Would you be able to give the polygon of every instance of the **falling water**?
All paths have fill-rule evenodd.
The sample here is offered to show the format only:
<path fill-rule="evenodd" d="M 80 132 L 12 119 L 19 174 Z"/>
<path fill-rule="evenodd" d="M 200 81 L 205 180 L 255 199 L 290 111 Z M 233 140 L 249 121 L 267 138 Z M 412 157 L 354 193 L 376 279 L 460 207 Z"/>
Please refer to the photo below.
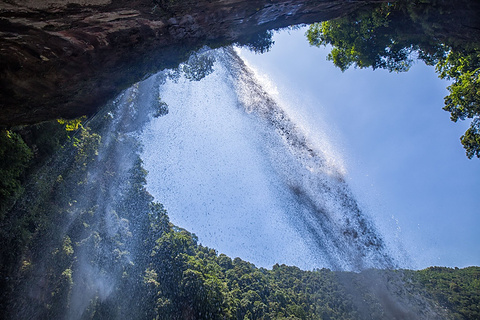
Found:
<path fill-rule="evenodd" d="M 237 256 L 268 268 L 275 263 L 293 264 L 307 269 L 325 267 L 337 270 L 359 270 L 372 267 L 391 268 L 396 264 L 367 213 L 361 210 L 345 179 L 345 170 L 338 158 L 333 155 L 330 142 L 311 139 L 303 129 L 257 81 L 252 72 L 232 49 L 221 49 L 203 54 L 215 60 L 212 73 L 199 81 L 189 81 L 188 77 L 177 77 L 166 81 L 159 87 L 159 95 L 169 108 L 169 115 L 153 119 L 142 136 L 144 150 L 142 157 L 149 172 L 147 189 L 160 202 L 164 203 L 173 222 L 197 234 L 201 242 L 231 256 Z"/>
<path fill-rule="evenodd" d="M 25 266 L 16 281 L 9 308 L 13 319 L 148 319 L 162 313 L 172 295 L 159 289 L 172 285 L 171 291 L 176 295 L 182 280 L 168 279 L 172 271 L 184 273 L 168 260 L 168 244 L 163 247 L 159 243 L 168 243 L 168 219 L 161 205 L 152 203 L 152 199 L 165 204 L 173 223 L 197 234 L 200 242 L 232 257 L 238 256 L 264 268 L 277 263 L 292 264 L 306 269 L 323 268 L 360 271 L 369 268 L 396 268 L 396 258 L 386 246 L 370 217 L 360 207 L 346 181 L 346 171 L 327 138 L 313 139 L 283 107 L 289 101 L 277 101 L 259 82 L 232 48 L 198 53 L 176 70 L 166 70 L 128 89 L 97 115 L 77 134 L 86 136 L 77 140 L 77 151 L 62 150 L 32 180 L 34 185 L 27 187 L 27 197 L 16 205 L 18 210 L 45 206 L 54 213 L 53 220 L 59 224 L 49 226 L 25 255 Z M 369 308 L 364 307 L 363 292 L 380 297 L 383 310 L 411 318 L 416 310 L 424 310 L 428 318 L 431 312 L 423 298 L 413 297 L 404 289 L 398 298 L 396 289 L 403 286 L 403 273 L 391 274 L 379 279 L 377 273 L 361 273 L 365 279 L 352 283 L 350 274 L 339 272 L 336 281 L 353 296 L 352 305 L 369 319 Z M 50 186 L 34 187 L 44 176 L 54 176 Z M 53 190 L 54 198 L 41 199 L 39 190 Z M 82 146 L 83 138 L 91 141 Z M 174 256 L 183 254 L 173 251 Z"/>
<path fill-rule="evenodd" d="M 73 138 L 77 149 L 66 147 L 58 152 L 32 179 L 31 185 L 27 187 L 27 196 L 17 204 L 17 211 L 37 210 L 43 207 L 52 212 L 52 224 L 40 229 L 35 236 L 35 242 L 23 260 L 36 267 L 31 270 L 22 271 L 23 275 L 18 279 L 9 311 L 14 319 L 76 319 L 91 318 L 95 314 L 101 318 L 104 310 L 114 318 L 127 319 L 140 314 L 132 299 L 136 283 L 135 277 L 143 271 L 141 262 L 143 253 L 141 249 L 148 221 L 149 203 L 153 198 L 135 185 L 141 170 L 138 149 L 137 132 L 148 117 L 157 77 L 151 78 L 128 89 L 86 124 Z M 52 180 L 52 185 L 47 187 L 38 181 Z M 52 192 L 53 199 L 45 193 Z"/>

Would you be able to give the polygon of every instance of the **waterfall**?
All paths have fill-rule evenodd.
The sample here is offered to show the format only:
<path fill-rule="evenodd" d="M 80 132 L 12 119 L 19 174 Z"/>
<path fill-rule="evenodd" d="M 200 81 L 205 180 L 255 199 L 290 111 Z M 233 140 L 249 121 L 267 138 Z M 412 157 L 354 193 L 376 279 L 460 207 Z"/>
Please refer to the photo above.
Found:
<path fill-rule="evenodd" d="M 332 155 L 328 141 L 319 142 L 309 138 L 304 130 L 256 80 L 252 72 L 231 48 L 205 52 L 214 71 L 197 81 L 190 81 L 187 77 L 178 75 L 160 85 L 159 94 L 163 102 L 168 105 L 168 115 L 154 119 L 148 125 L 142 137 L 144 148 L 142 158 L 148 171 L 147 188 L 157 201 L 164 203 L 173 222 L 197 234 L 201 242 L 231 256 L 238 256 L 263 267 L 269 267 L 275 263 L 293 264 L 308 269 L 325 267 L 337 270 L 361 270 L 367 268 L 390 268 L 395 266 L 395 262 L 371 219 L 359 206 L 345 179 L 345 169 Z"/>
<path fill-rule="evenodd" d="M 82 127 L 72 138 L 73 144 L 58 151 L 51 161 L 34 176 L 23 200 L 16 205 L 16 212 L 35 210 L 49 216 L 50 221 L 46 221 L 35 234 L 30 250 L 24 254 L 24 266 L 21 270 L 10 305 L 15 319 L 81 319 L 102 316 L 102 312 L 119 319 L 133 318 L 139 314 L 139 306 L 132 297 L 140 284 L 139 280 L 145 267 L 142 263 L 144 252 L 142 248 L 148 228 L 151 196 L 141 188 L 144 175 L 139 156 L 138 132 L 149 117 L 157 77 L 153 76 L 125 91 Z"/>
<path fill-rule="evenodd" d="M 266 89 L 232 48 L 199 51 L 175 70 L 165 70 L 127 89 L 81 128 L 47 165 L 40 169 L 26 189 L 26 196 L 16 204 L 15 212 L 30 211 L 48 215 L 36 232 L 9 287 L 13 287 L 7 310 L 12 319 L 205 319 L 244 318 L 253 311 L 262 314 L 319 312 L 325 316 L 345 314 L 344 318 L 379 319 L 398 317 L 423 319 L 442 318 L 445 312 L 430 300 L 411 272 L 386 270 L 397 267 L 397 258 L 386 245 L 372 218 L 362 209 L 347 182 L 347 172 L 327 135 L 314 139 L 285 107 L 290 101 L 280 101 Z M 296 265 L 304 269 L 323 269 L 311 272 L 280 264 Z M 334 272 L 324 268 L 340 271 L 362 271 L 358 273 Z M 282 312 L 279 300 L 289 304 Z M 249 261 L 260 267 L 273 267 L 269 270 L 256 268 Z M 302 288 L 313 284 L 311 291 Z"/>

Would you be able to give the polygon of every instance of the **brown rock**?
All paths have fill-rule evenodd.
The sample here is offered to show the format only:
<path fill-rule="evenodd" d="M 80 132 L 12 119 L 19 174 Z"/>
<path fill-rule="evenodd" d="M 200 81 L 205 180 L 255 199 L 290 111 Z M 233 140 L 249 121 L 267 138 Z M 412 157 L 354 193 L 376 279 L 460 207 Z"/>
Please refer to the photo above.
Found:
<path fill-rule="evenodd" d="M 186 59 L 191 51 L 206 45 L 215 47 L 230 44 L 256 33 L 297 24 L 314 22 L 340 16 L 367 2 L 330 0 L 318 1 L 278 0 L 148 0 L 126 1 L 92 0 L 13 0 L 8 3 L 0 2 L 0 126 L 34 123 L 57 118 L 72 118 L 93 113 L 125 88 L 164 68 L 174 67 Z"/>

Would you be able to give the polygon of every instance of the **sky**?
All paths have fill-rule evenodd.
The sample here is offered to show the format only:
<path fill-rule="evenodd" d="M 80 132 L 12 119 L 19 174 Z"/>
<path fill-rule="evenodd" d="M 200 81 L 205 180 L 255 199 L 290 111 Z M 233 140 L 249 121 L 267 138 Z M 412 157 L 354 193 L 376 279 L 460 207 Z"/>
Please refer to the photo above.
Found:
<path fill-rule="evenodd" d="M 443 110 L 443 99 L 447 94 L 448 82 L 437 78 L 433 67 L 425 66 L 422 61 L 414 64 L 409 72 L 397 74 L 383 70 L 359 69 L 352 68 L 342 73 L 332 62 L 325 60 L 330 48 L 311 47 L 308 43 L 303 29 L 276 33 L 274 37 L 275 44 L 269 53 L 255 54 L 244 49 L 240 50 L 240 55 L 255 72 L 268 83 L 279 96 L 292 102 L 296 116 L 302 119 L 307 131 L 315 135 L 315 130 L 324 131 L 327 125 L 330 138 L 341 157 L 347 172 L 346 178 L 356 194 L 359 201 L 384 233 L 389 234 L 393 245 L 404 251 L 409 260 L 408 266 L 419 269 L 433 265 L 463 267 L 480 264 L 480 159 L 467 159 L 459 139 L 468 126 L 468 121 L 453 123 L 449 118 L 449 113 Z"/>

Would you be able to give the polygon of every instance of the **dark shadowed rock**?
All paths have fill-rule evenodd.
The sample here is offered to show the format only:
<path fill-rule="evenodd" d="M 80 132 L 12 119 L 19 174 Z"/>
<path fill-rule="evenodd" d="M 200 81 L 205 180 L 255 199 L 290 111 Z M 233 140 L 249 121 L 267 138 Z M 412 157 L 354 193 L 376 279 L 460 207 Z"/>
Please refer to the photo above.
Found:
<path fill-rule="evenodd" d="M 163 68 L 174 67 L 187 58 L 189 53 L 205 45 L 216 47 L 247 39 L 253 35 L 268 30 L 303 23 L 309 23 L 341 16 L 370 1 L 325 0 L 321 1 L 277 0 L 140 0 L 126 1 L 92 0 L 11 0 L 0 4 L 0 126 L 34 123 L 55 118 L 71 118 L 95 113 L 97 109 L 125 88 Z"/>

